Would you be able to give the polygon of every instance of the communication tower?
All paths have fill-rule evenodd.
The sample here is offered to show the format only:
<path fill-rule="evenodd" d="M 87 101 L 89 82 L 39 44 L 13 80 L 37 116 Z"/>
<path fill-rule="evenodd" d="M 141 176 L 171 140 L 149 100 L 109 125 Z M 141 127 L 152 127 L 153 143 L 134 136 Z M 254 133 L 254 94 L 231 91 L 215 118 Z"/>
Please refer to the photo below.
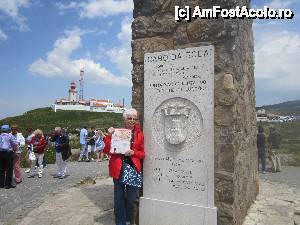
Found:
<path fill-rule="evenodd" d="M 79 99 L 79 101 L 83 101 L 84 99 L 83 91 L 84 85 L 84 71 L 82 68 L 80 71 L 80 81 L 79 79 L 80 84 Z"/>

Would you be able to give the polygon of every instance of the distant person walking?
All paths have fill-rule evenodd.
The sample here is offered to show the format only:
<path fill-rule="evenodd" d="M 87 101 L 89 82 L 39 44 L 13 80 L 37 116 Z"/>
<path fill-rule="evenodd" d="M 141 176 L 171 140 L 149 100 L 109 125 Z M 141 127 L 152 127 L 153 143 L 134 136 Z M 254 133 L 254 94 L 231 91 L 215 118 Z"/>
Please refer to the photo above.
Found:
<path fill-rule="evenodd" d="M 258 170 L 259 172 L 259 168 L 260 162 L 262 165 L 262 173 L 265 173 L 266 171 L 266 160 L 265 156 L 266 140 L 266 136 L 265 136 L 263 127 L 260 125 L 258 128 L 257 140 L 258 158 Z"/>
<path fill-rule="evenodd" d="M 17 147 L 15 152 L 14 153 L 14 158 L 13 162 L 14 168 L 15 181 L 17 184 L 22 182 L 22 175 L 20 162 L 21 156 L 22 151 L 25 145 L 25 139 L 22 134 L 18 132 L 18 127 L 16 124 L 11 126 L 11 133 L 15 138 L 17 143 Z"/>
<path fill-rule="evenodd" d="M 36 174 L 35 170 L 34 168 L 36 164 L 36 159 L 38 162 L 38 169 L 39 167 L 38 176 L 40 178 L 42 178 L 43 170 L 43 164 L 44 152 L 46 145 L 45 137 L 44 137 L 43 133 L 40 129 L 36 129 L 33 133 L 34 135 L 31 140 L 30 144 L 32 145 L 32 149 L 34 153 L 35 157 L 35 159 L 31 160 L 31 164 L 30 173 L 27 178 L 31 178 L 35 176 Z"/>
<path fill-rule="evenodd" d="M 273 127 L 270 128 L 270 133 L 268 137 L 268 141 L 270 148 L 270 156 L 272 163 L 272 172 L 280 172 L 281 170 L 281 163 L 279 154 L 278 150 L 279 151 L 281 143 L 281 136 L 278 130 Z"/>
<path fill-rule="evenodd" d="M 15 188 L 15 184 L 12 184 L 13 170 L 13 163 L 14 151 L 16 151 L 17 145 L 16 138 L 11 134 L 10 133 L 10 129 L 9 125 L 2 125 L 1 127 L 0 142 L 0 188 L 4 188 L 8 189 L 11 188 Z"/>
<path fill-rule="evenodd" d="M 91 127 L 91 131 L 89 132 L 88 133 L 88 139 L 87 143 L 88 147 L 88 159 L 91 159 L 93 161 L 94 159 L 92 158 L 92 154 L 95 153 L 96 149 L 95 142 L 96 136 L 96 132 L 95 127 Z"/>
<path fill-rule="evenodd" d="M 68 135 L 66 135 L 63 129 L 59 127 L 56 127 L 54 133 L 51 138 L 51 141 L 55 143 L 56 158 L 57 172 L 56 177 L 60 179 L 61 179 L 65 178 L 66 174 L 67 166 L 66 159 L 69 158 L 64 156 L 68 154 L 69 154 L 70 148 L 69 143 L 69 139 Z"/>
<path fill-rule="evenodd" d="M 81 149 L 80 156 L 78 161 L 80 162 L 84 160 L 88 160 L 87 143 L 87 139 L 88 133 L 87 128 L 85 125 L 80 131 L 80 141 Z"/>

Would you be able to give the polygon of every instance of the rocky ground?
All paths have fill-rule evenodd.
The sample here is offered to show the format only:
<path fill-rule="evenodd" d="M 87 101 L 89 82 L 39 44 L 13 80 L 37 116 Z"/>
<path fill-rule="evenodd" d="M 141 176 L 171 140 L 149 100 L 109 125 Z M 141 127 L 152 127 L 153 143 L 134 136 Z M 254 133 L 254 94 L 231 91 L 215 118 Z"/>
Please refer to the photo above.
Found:
<path fill-rule="evenodd" d="M 255 202 L 249 210 L 247 216 L 243 225 L 300 225 L 300 167 L 284 167 L 282 172 L 278 173 L 271 173 L 261 174 L 260 178 L 260 191 Z"/>
<path fill-rule="evenodd" d="M 113 189 L 112 180 L 107 177 L 107 162 L 95 163 L 97 162 L 83 163 L 79 163 L 75 162 L 68 165 L 70 174 L 65 180 L 59 180 L 52 177 L 55 172 L 55 166 L 51 165 L 45 171 L 45 176 L 41 179 L 36 178 L 32 179 L 27 179 L 15 189 L 6 190 L 1 188 L 0 197 L 1 216 L 0 224 L 7 225 L 17 224 L 24 225 L 38 224 L 45 225 L 75 224 L 92 225 L 113 225 Z M 271 173 L 261 174 L 260 191 L 256 201 L 250 209 L 245 221 L 243 225 L 300 225 L 300 168 L 294 167 L 285 167 L 281 173 Z M 84 179 L 89 176 L 96 179 L 94 184 L 94 179 Z"/>

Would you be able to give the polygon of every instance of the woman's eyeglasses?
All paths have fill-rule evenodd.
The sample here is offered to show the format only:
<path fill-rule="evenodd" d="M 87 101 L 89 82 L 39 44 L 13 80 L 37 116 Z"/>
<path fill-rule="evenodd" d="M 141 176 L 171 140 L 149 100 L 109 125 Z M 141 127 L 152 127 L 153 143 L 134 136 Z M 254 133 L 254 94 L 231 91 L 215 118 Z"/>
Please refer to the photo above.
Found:
<path fill-rule="evenodd" d="M 126 119 L 132 121 L 137 121 L 139 119 L 137 118 L 133 118 L 130 117 Z"/>

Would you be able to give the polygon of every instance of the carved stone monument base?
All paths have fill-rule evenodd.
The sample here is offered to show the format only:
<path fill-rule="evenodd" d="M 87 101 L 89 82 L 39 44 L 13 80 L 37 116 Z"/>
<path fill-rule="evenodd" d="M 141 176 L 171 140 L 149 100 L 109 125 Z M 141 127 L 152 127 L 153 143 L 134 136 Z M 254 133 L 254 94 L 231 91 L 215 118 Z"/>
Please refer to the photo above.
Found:
<path fill-rule="evenodd" d="M 139 224 L 142 225 L 204 225 L 217 225 L 217 209 L 214 207 L 212 208 L 195 205 L 180 203 L 176 202 L 164 201 L 155 199 L 145 198 L 144 197 L 140 199 L 140 213 Z"/>

